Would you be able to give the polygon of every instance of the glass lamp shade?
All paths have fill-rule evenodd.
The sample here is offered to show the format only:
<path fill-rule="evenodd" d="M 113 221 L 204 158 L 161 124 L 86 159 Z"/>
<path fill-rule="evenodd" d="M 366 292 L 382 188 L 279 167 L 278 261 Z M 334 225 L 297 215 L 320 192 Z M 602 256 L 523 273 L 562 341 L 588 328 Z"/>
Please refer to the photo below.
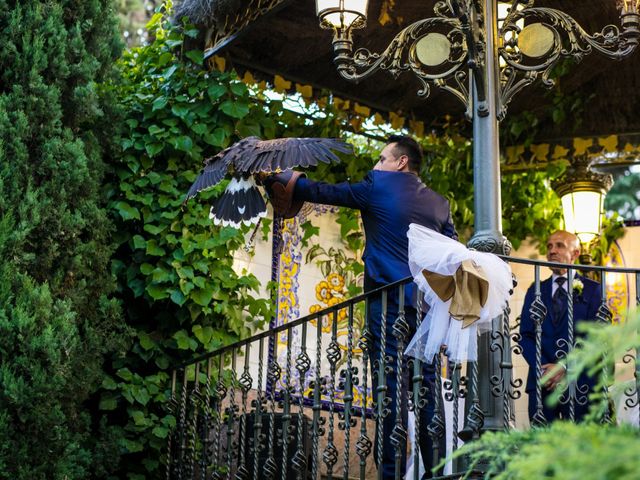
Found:
<path fill-rule="evenodd" d="M 631 14 L 638 14 L 640 11 L 640 0 L 619 0 L 618 4 L 622 15 Z"/>
<path fill-rule="evenodd" d="M 603 207 L 603 201 L 604 193 L 598 189 L 598 191 L 583 189 L 573 189 L 561 196 L 565 226 L 565 229 L 577 235 L 581 243 L 588 245 L 599 233 L 601 225 L 601 214 Z"/>
<path fill-rule="evenodd" d="M 368 4 L 368 0 L 316 0 L 316 9 L 317 15 L 322 25 L 328 27 L 332 27 L 337 30 L 343 30 L 351 28 L 361 28 L 365 26 Z"/>

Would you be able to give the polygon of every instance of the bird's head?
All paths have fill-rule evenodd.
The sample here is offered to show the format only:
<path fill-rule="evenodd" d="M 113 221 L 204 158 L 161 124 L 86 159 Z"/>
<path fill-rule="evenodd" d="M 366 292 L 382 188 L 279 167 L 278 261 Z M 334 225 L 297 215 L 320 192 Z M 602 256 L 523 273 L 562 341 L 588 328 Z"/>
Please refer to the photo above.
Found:
<path fill-rule="evenodd" d="M 264 185 L 264 181 L 273 174 L 266 172 L 257 172 L 253 175 L 255 180 L 258 185 Z"/>
<path fill-rule="evenodd" d="M 257 172 L 254 174 L 254 178 L 257 184 L 263 186 L 264 186 L 269 182 L 266 182 L 267 180 L 275 175 L 279 174 L 283 172 L 283 170 L 279 168 L 278 167 L 275 171 L 271 171 L 269 172 L 263 171 Z"/>

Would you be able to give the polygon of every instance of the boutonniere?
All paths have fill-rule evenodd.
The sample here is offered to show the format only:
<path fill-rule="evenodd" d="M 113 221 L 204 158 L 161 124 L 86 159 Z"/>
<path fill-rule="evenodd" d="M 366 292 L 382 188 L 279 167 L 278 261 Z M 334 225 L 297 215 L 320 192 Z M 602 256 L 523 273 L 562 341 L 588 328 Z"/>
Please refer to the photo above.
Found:
<path fill-rule="evenodd" d="M 582 294 L 584 286 L 583 282 L 579 279 L 575 278 L 572 285 L 573 291 L 578 297 Z"/>

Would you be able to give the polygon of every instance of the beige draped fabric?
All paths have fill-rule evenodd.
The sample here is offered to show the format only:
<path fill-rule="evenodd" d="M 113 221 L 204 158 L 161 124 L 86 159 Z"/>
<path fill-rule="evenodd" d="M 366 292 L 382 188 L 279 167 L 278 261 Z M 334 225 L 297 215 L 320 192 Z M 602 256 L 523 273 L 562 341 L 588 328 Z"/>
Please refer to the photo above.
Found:
<path fill-rule="evenodd" d="M 452 318 L 463 322 L 462 328 L 468 327 L 480 318 L 480 311 L 487 301 L 489 285 L 486 274 L 480 265 L 472 260 L 468 259 L 462 261 L 455 274 L 450 276 L 424 270 L 422 272 L 429 285 L 442 301 L 446 302 L 451 299 L 449 313 Z"/>

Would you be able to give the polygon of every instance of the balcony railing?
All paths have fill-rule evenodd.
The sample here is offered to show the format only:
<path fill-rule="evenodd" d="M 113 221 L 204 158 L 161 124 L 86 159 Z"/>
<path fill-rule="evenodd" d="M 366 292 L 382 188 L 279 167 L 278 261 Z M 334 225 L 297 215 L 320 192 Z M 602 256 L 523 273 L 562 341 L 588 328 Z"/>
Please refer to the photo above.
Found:
<path fill-rule="evenodd" d="M 170 407 L 177 424 L 167 443 L 166 470 L 167 479 L 254 479 L 383 478 L 376 464 L 383 455 L 383 448 L 394 448 L 395 478 L 402 478 L 405 462 L 420 465 L 419 440 L 426 431 L 433 447 L 429 453 L 434 465 L 461 446 L 461 442 L 477 438 L 486 429 L 511 429 L 515 423 L 514 401 L 524 393 L 524 379 L 514 378 L 512 355 L 521 353 L 517 324 L 511 323 L 509 306 L 493 323 L 493 331 L 479 338 L 479 361 L 455 366 L 444 355 L 436 356 L 434 382 L 426 380 L 421 362 L 403 356 L 410 332 L 403 303 L 405 289 L 412 279 L 405 279 L 233 344 L 177 367 L 173 372 Z M 542 324 L 547 308 L 541 300 L 541 267 L 559 264 L 506 257 L 505 261 L 533 269 L 535 299 L 529 311 L 535 324 L 536 380 L 542 375 L 541 362 Z M 606 278 L 613 274 L 623 274 L 635 289 L 634 304 L 640 304 L 640 269 L 632 269 L 579 266 L 580 270 L 596 272 L 601 277 L 600 300 L 596 321 L 610 323 L 613 316 L 607 303 Z M 380 338 L 372 338 L 370 326 L 363 322 L 372 299 L 380 300 L 383 325 L 387 314 L 387 299 L 398 299 L 399 311 L 392 329 L 381 329 Z M 573 384 L 560 401 L 568 407 L 569 417 L 573 419 L 580 396 Z M 570 350 L 575 346 L 573 301 L 568 301 L 569 338 L 558 350 Z M 541 386 L 537 381 L 535 423 L 545 423 Z M 640 399 L 636 374 L 635 388 L 627 389 L 626 405 L 637 410 Z M 397 360 L 387 354 L 369 358 L 370 347 L 375 340 L 383 353 L 393 342 Z M 450 474 L 452 479 L 465 470 L 464 462 L 455 462 L 437 475 Z M 399 386 L 394 402 L 387 393 L 391 378 Z M 427 424 L 415 412 L 430 406 L 431 410 Z M 387 418 L 395 418 L 392 429 L 376 428 Z M 636 373 L 634 352 L 623 359 Z M 419 468 L 412 468 L 406 478 L 421 479 Z M 577 266 L 566 265 L 572 279 Z M 611 412 L 606 412 L 603 421 L 611 421 Z M 430 396 L 430 387 L 438 393 Z M 408 391 L 407 401 L 401 394 Z M 417 310 L 422 311 L 419 298 Z"/>

